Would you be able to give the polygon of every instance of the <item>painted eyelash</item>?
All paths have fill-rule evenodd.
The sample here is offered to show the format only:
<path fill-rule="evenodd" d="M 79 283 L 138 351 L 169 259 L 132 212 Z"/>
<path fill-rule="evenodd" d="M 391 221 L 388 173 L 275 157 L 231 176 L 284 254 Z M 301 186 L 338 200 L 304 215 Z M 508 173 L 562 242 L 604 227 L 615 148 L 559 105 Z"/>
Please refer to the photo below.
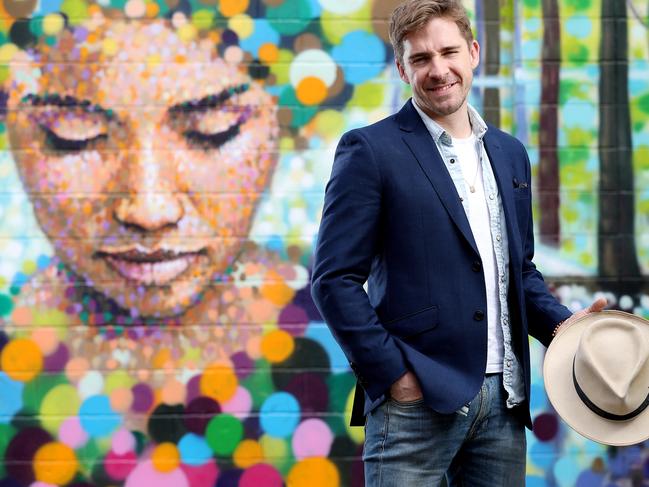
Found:
<path fill-rule="evenodd" d="M 207 134 L 196 131 L 187 131 L 183 134 L 190 142 L 207 148 L 211 148 L 215 149 L 220 147 L 239 135 L 240 131 L 241 122 L 237 122 L 224 131 L 213 134 Z"/>
<path fill-rule="evenodd" d="M 56 151 L 65 152 L 79 152 L 85 150 L 90 144 L 107 139 L 107 134 L 100 134 L 92 138 L 76 140 L 74 139 L 68 139 L 60 137 L 47 127 L 41 126 L 41 127 L 44 132 L 47 145 Z"/>

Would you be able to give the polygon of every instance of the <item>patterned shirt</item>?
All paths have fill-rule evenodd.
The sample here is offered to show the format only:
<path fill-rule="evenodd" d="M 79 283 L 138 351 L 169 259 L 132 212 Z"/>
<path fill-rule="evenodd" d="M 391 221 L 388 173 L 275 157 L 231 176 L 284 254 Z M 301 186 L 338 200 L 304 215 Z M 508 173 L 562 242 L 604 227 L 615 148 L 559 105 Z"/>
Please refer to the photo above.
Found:
<path fill-rule="evenodd" d="M 490 228 L 497 266 L 497 283 L 500 306 L 499 320 L 501 325 L 504 349 L 503 364 L 503 385 L 508 395 L 507 406 L 511 408 L 525 400 L 525 389 L 522 368 L 513 351 L 508 302 L 509 276 L 509 250 L 504 211 L 501 198 L 489 158 L 484 146 L 484 136 L 488 129 L 487 125 L 474 108 L 469 105 L 468 110 L 472 131 L 476 138 L 476 149 L 483 176 L 483 181 L 490 222 Z M 469 210 L 464 177 L 453 148 L 452 138 L 442 127 L 424 113 L 413 100 L 413 104 L 433 139 L 450 175 L 467 215 Z"/>

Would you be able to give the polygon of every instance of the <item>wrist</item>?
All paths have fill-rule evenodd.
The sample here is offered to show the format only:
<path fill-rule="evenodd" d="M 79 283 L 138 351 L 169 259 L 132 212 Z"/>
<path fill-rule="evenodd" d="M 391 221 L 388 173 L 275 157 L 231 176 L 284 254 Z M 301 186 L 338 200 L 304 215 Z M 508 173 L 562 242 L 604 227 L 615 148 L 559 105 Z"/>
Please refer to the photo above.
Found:
<path fill-rule="evenodd" d="M 561 321 L 557 323 L 551 335 L 553 339 L 557 334 L 560 328 L 563 324 L 565 321 L 566 320 L 561 320 Z"/>

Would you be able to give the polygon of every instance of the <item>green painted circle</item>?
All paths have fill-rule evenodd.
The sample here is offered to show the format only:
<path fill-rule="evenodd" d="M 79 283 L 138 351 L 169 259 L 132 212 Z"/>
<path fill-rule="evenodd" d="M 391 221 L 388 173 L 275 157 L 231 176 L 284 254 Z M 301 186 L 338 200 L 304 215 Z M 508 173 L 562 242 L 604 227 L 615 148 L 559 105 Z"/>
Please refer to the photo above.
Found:
<path fill-rule="evenodd" d="M 210 420 L 206 429 L 206 441 L 214 453 L 219 456 L 228 456 L 232 454 L 237 446 L 243 438 L 243 425 L 238 419 L 231 415 L 227 414 L 219 414 Z"/>
<path fill-rule="evenodd" d="M 269 22 L 278 33 L 285 35 L 295 35 L 303 31 L 311 21 L 312 13 L 313 15 L 311 4 L 309 0 L 293 0 L 283 2 L 282 4 L 274 7 L 267 7 L 266 12 L 266 16 Z"/>
<path fill-rule="evenodd" d="M 0 316 L 5 316 L 9 314 L 13 309 L 13 301 L 11 297 L 5 294 L 0 294 Z"/>

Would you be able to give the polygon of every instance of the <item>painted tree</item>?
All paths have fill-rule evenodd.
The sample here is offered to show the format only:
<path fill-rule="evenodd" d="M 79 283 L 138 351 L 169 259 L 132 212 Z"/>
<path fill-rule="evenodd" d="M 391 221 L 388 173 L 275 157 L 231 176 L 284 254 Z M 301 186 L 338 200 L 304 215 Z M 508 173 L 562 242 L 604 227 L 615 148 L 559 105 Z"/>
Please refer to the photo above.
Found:
<path fill-rule="evenodd" d="M 632 153 L 632 142 L 628 85 L 628 44 L 626 4 L 624 0 L 602 0 L 601 11 L 600 69 L 599 92 L 599 140 L 598 145 L 600 166 L 598 248 L 598 268 L 601 287 L 612 291 L 632 293 L 638 290 L 642 281 L 636 251 L 634 231 L 634 195 Z"/>
<path fill-rule="evenodd" d="M 482 0 L 483 4 L 482 10 L 484 22 L 484 38 L 485 48 L 483 52 L 484 72 L 486 76 L 498 76 L 500 68 L 500 9 L 499 0 Z M 483 114 L 486 121 L 497 127 L 500 127 L 500 91 L 498 87 L 485 87 L 483 94 Z"/>
<path fill-rule="evenodd" d="M 560 37 L 561 31 L 560 26 L 559 9 L 557 0 L 542 0 L 544 30 L 543 38 L 541 85 L 541 99 L 539 137 L 540 151 L 539 172 L 537 177 L 540 214 L 539 226 L 541 242 L 556 247 L 560 244 L 560 225 L 559 206 L 560 202 L 559 185 L 558 129 L 558 112 L 560 77 Z"/>

